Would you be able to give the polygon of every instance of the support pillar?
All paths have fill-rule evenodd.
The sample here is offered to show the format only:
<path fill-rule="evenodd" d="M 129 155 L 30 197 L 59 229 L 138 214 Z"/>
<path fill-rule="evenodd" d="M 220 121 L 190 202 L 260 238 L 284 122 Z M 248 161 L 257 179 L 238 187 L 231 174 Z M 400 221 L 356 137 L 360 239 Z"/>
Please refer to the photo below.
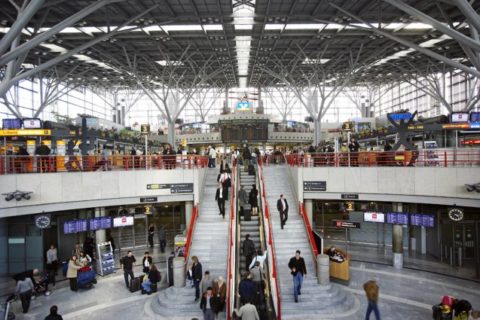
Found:
<path fill-rule="evenodd" d="M 193 211 L 193 202 L 191 201 L 186 201 L 185 204 L 185 222 L 186 226 L 185 231 L 186 229 L 187 233 L 190 228 L 190 222 Z"/>
<path fill-rule="evenodd" d="M 100 229 L 102 230 L 96 230 L 95 233 L 96 243 L 102 243 L 106 242 L 106 230 L 104 229 Z M 103 208 L 95 208 L 95 217 L 101 217 L 105 216 L 105 208 L 101 207 Z"/>
<path fill-rule="evenodd" d="M 175 122 L 173 121 L 168 123 L 168 137 L 167 135 L 168 142 L 172 147 L 175 151 L 176 150 L 175 139 Z"/>
<path fill-rule="evenodd" d="M 318 268 L 317 269 L 317 280 L 318 284 L 326 286 L 327 284 L 328 286 L 330 282 L 329 263 L 329 256 L 324 254 L 321 254 L 317 255 L 317 264 Z"/>
<path fill-rule="evenodd" d="M 312 219 L 313 213 L 313 201 L 310 199 L 305 199 L 304 202 L 306 214 L 310 225 L 313 229 Z"/>
<path fill-rule="evenodd" d="M 422 226 L 421 229 L 420 239 L 421 241 L 421 254 L 424 255 L 427 253 L 427 245 L 426 232 L 426 228 Z"/>
<path fill-rule="evenodd" d="M 398 224 L 393 224 L 392 239 L 393 261 L 393 267 L 399 269 L 403 268 L 403 226 Z M 401 203 L 397 203 L 392 207 L 396 207 L 396 211 L 401 212 L 403 211 L 403 207 Z"/>

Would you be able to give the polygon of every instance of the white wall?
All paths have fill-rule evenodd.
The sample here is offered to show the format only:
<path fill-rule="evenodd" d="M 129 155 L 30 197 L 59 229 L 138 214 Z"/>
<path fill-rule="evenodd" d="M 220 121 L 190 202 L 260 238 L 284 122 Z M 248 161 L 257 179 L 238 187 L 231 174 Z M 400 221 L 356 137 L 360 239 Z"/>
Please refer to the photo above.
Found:
<path fill-rule="evenodd" d="M 343 193 L 359 193 L 360 200 L 385 201 L 398 201 L 420 203 L 454 204 L 480 207 L 480 193 L 466 191 L 465 184 L 471 184 L 480 182 L 480 167 L 458 167 L 454 168 L 420 167 L 407 168 L 403 167 L 398 168 L 392 167 L 331 167 L 317 168 L 291 168 L 293 180 L 298 189 L 300 199 L 337 199 Z M 303 180 L 310 181 L 327 181 L 327 192 L 303 192 Z M 395 198 L 390 197 L 395 194 Z"/>
<path fill-rule="evenodd" d="M 44 211 L 49 211 L 76 208 L 100 206 L 103 202 L 105 206 L 126 203 L 139 203 L 139 197 L 152 196 L 160 197 L 158 202 L 194 200 L 193 194 L 170 194 L 170 190 L 147 190 L 147 184 L 186 183 L 194 183 L 194 190 L 198 195 L 199 185 L 206 169 L 177 169 L 175 170 L 152 170 L 92 172 L 70 172 L 39 174 L 24 174 L 0 176 L 0 193 L 8 193 L 16 190 L 33 192 L 30 200 L 17 201 L 14 199 L 8 202 L 4 200 L 4 196 L 0 197 L 0 218 L 12 215 L 38 213 L 40 208 Z M 198 197 L 194 201 L 199 202 Z"/>

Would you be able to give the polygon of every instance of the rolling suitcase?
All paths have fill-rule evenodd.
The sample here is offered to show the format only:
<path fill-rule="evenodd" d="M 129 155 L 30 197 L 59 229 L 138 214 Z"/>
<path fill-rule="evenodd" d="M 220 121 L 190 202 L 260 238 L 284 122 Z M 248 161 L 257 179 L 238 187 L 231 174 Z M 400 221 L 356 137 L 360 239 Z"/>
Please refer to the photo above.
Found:
<path fill-rule="evenodd" d="M 131 280 L 130 288 L 130 292 L 132 292 L 132 293 L 140 290 L 142 281 L 143 280 L 143 276 L 139 276 L 141 277 L 136 277 Z"/>

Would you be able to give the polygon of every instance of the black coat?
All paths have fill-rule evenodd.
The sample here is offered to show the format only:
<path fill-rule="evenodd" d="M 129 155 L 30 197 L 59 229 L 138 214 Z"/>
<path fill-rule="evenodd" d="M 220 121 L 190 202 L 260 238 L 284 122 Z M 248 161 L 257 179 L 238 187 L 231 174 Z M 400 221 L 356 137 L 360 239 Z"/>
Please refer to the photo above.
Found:
<path fill-rule="evenodd" d="M 228 200 L 228 188 L 226 187 L 222 187 L 223 191 L 222 190 L 223 198 L 225 201 Z M 220 188 L 217 188 L 215 198 L 215 200 L 219 201 L 217 200 L 219 200 L 220 192 Z"/>
<path fill-rule="evenodd" d="M 281 199 L 278 199 L 277 202 L 277 209 L 279 212 L 283 211 L 283 207 Z M 288 201 L 284 198 L 284 199 L 286 206 L 286 210 L 284 210 L 288 213 L 289 208 Z"/>
<path fill-rule="evenodd" d="M 305 263 L 303 258 L 301 257 L 297 261 L 296 257 L 292 257 L 289 262 L 288 267 L 291 269 L 295 268 L 297 270 L 290 272 L 295 276 L 299 271 L 303 274 L 301 275 L 306 275 L 307 273 Z"/>
<path fill-rule="evenodd" d="M 192 265 L 192 279 L 196 280 L 201 281 L 203 273 L 202 271 L 202 267 L 201 263 L 197 263 Z"/>

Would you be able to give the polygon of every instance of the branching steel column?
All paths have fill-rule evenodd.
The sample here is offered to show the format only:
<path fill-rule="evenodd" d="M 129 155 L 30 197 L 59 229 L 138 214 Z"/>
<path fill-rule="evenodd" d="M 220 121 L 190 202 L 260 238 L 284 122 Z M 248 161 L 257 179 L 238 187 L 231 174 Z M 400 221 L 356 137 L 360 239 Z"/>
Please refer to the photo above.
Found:
<path fill-rule="evenodd" d="M 471 68 L 432 51 L 418 45 L 412 42 L 403 39 L 387 32 L 385 32 L 377 28 L 353 14 L 332 3 L 329 4 L 334 7 L 338 10 L 358 21 L 369 26 L 368 28 L 353 24 L 350 24 L 349 26 L 357 29 L 374 32 L 399 43 L 440 61 L 441 61 L 453 67 L 464 71 L 477 77 L 480 77 L 480 71 Z"/>
<path fill-rule="evenodd" d="M 94 3 L 80 11 L 54 26 L 47 31 L 22 44 L 15 49 L 3 55 L 0 59 L 0 66 L 28 51 L 34 48 L 43 42 L 47 40 L 65 28 L 73 25 L 77 22 L 90 14 L 95 11 L 106 5 L 116 2 L 124 1 L 126 0 L 102 0 Z"/>
<path fill-rule="evenodd" d="M 474 40 L 457 31 L 452 29 L 448 27 L 442 23 L 418 10 L 401 1 L 397 0 L 382 0 L 412 16 L 417 18 L 427 24 L 431 25 L 436 29 L 451 37 L 459 42 L 476 50 L 480 52 L 480 42 Z"/>
<path fill-rule="evenodd" d="M 8 32 L 0 41 L 0 55 L 6 52 L 11 44 L 17 36 L 21 34 L 22 30 L 28 23 L 35 13 L 41 8 L 44 3 L 44 0 L 32 0 L 28 6 L 21 12 L 19 12 L 19 15 L 14 23 Z"/>
<path fill-rule="evenodd" d="M 462 13 L 466 16 L 470 23 L 474 25 L 476 29 L 480 31 L 480 17 L 478 14 L 466 0 L 453 0 L 452 2 L 459 8 Z"/>

